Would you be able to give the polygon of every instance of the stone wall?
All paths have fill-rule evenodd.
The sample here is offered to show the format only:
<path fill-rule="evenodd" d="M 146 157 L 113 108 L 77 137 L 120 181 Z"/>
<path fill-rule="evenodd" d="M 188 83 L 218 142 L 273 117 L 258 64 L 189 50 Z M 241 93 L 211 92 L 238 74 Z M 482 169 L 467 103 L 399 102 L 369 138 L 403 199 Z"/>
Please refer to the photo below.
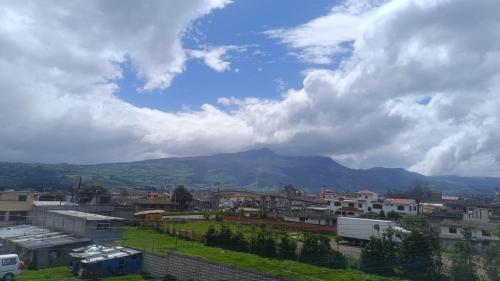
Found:
<path fill-rule="evenodd" d="M 293 280 L 288 278 L 273 276 L 269 274 L 261 273 L 246 269 L 234 266 L 224 265 L 213 262 L 200 258 L 172 252 L 168 252 L 165 256 L 148 253 L 143 253 L 143 271 L 156 278 L 161 278 L 167 275 L 173 276 L 179 280 L 184 281 L 192 280 L 195 281 L 230 281 L 234 280 L 245 281 L 257 280 L 262 281 L 276 281 Z"/>

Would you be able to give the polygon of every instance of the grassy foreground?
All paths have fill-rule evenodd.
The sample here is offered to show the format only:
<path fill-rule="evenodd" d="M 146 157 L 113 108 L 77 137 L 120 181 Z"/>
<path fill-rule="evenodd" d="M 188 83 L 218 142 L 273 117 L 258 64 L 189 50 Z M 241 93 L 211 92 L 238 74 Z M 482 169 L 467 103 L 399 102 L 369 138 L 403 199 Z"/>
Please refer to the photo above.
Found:
<path fill-rule="evenodd" d="M 63 267 L 57 267 L 38 270 L 23 270 L 22 274 L 15 279 L 17 281 L 81 281 L 83 280 L 73 276 L 70 271 L 69 267 L 61 266 Z M 141 281 L 146 279 L 139 275 L 125 275 L 127 276 L 114 277 L 101 279 L 107 281 Z"/>
<path fill-rule="evenodd" d="M 124 231 L 124 238 L 122 244 L 141 249 L 148 252 L 163 254 L 168 250 L 175 251 L 204 258 L 216 262 L 250 268 L 258 271 L 271 273 L 276 275 L 287 276 L 300 280 L 349 281 L 355 280 L 365 281 L 398 280 L 365 273 L 357 270 L 349 269 L 332 269 L 305 264 L 294 261 L 270 259 L 247 253 L 236 252 L 214 247 L 208 247 L 200 243 L 178 239 L 172 236 L 160 233 L 154 230 L 148 229 L 143 229 L 129 228 Z"/>

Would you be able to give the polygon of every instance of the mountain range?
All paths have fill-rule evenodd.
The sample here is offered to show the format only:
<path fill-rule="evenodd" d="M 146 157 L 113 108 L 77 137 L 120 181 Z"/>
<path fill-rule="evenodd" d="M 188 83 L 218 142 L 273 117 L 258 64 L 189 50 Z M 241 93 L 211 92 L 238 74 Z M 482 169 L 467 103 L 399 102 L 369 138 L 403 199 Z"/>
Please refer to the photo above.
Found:
<path fill-rule="evenodd" d="M 17 163 L 0 162 L 0 187 L 9 188 L 42 188 L 46 187 L 69 188 L 73 183 L 75 176 L 82 176 L 84 181 L 109 187 L 128 186 L 139 187 L 184 185 L 192 189 L 203 188 L 266 190 L 276 190 L 289 183 L 310 191 L 317 191 L 325 186 L 339 190 L 355 190 L 366 188 L 379 192 L 390 190 L 401 190 L 418 184 L 428 186 L 432 189 L 442 190 L 444 194 L 479 195 L 493 195 L 495 188 L 500 186 L 500 178 L 484 177 L 436 176 L 426 176 L 399 168 L 386 168 L 378 167 L 367 169 L 351 169 L 340 164 L 328 157 L 316 156 L 289 156 L 279 155 L 268 149 L 260 149 L 242 152 L 218 154 L 210 156 L 165 158 L 130 162 L 84 165 L 66 164 Z"/>

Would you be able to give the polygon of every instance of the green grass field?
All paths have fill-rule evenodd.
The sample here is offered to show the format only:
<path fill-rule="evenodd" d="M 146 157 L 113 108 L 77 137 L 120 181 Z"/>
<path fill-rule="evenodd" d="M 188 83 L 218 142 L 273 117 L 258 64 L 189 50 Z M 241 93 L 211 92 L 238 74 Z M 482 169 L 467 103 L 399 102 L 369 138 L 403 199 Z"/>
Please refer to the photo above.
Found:
<path fill-rule="evenodd" d="M 270 259 L 247 253 L 236 252 L 214 247 L 208 247 L 200 243 L 178 239 L 173 236 L 163 234 L 151 229 L 143 229 L 129 228 L 124 231 L 124 239 L 121 244 L 159 254 L 164 254 L 167 250 L 174 251 L 204 258 L 213 261 L 225 264 L 235 265 L 273 274 L 292 277 L 301 280 L 348 281 L 354 280 L 361 281 L 399 280 L 367 274 L 357 270 L 349 269 L 340 270 L 332 269 L 310 265 L 294 261 Z M 200 230 L 205 226 L 196 225 Z"/>
<path fill-rule="evenodd" d="M 72 275 L 69 267 L 63 267 L 59 267 L 37 270 L 23 270 L 21 275 L 14 280 L 18 281 L 81 281 L 82 279 L 77 278 Z M 125 276 L 106 278 L 102 280 L 109 281 L 136 281 L 149 280 L 139 275 L 127 275 Z"/>

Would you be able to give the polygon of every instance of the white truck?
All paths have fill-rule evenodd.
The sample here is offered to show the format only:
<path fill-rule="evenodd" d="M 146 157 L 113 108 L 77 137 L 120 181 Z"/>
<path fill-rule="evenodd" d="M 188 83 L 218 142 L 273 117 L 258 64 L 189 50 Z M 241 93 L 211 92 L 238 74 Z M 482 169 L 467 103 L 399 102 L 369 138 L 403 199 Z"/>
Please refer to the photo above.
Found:
<path fill-rule="evenodd" d="M 353 244 L 358 244 L 362 245 L 369 241 L 372 236 L 377 237 L 381 237 L 385 230 L 392 228 L 395 232 L 393 237 L 393 241 L 397 242 L 401 242 L 403 232 L 404 233 L 410 232 L 398 226 L 397 226 L 396 222 L 392 221 L 383 220 L 367 219 L 347 217 L 337 217 L 337 235 L 344 240 L 349 242 Z M 377 224 L 378 226 L 378 231 L 377 228 Z"/>
<path fill-rule="evenodd" d="M 8 281 L 12 281 L 16 275 L 17 277 L 21 272 L 22 267 L 21 262 L 18 255 L 16 254 L 7 254 L 5 255 L 0 255 L 0 280 Z"/>

